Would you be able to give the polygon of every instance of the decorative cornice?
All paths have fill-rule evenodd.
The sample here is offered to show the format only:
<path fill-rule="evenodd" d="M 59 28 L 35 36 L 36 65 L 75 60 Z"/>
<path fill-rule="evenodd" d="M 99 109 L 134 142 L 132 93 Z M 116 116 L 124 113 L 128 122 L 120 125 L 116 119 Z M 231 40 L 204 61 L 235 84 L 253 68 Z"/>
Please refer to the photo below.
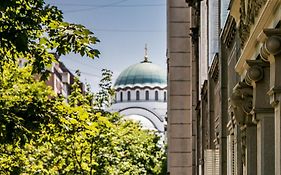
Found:
<path fill-rule="evenodd" d="M 251 33 L 244 46 L 244 48 L 241 48 L 241 54 L 235 66 L 236 71 L 240 76 L 244 76 L 246 74 L 245 69 L 245 62 L 247 59 L 251 59 L 254 57 L 256 57 L 257 51 L 259 44 L 263 39 L 261 38 L 264 29 L 270 27 L 268 26 L 272 26 L 272 23 L 275 19 L 276 14 L 275 12 L 280 4 L 280 0 L 267 0 L 264 6 L 264 7 L 261 8 L 259 13 L 260 13 L 256 18 L 255 24 L 251 26 Z M 237 23 L 239 23 L 239 20 L 236 20 Z M 254 2 L 256 1 L 252 0 L 250 1 Z"/>
<path fill-rule="evenodd" d="M 241 0 L 240 3 L 240 22 L 238 32 L 239 30 L 239 34 L 241 41 L 241 47 L 243 48 L 250 35 L 251 26 L 255 23 L 255 19 L 259 14 L 260 9 L 264 6 L 267 1 L 268 0 Z"/>
<path fill-rule="evenodd" d="M 140 87 L 142 86 L 127 87 L 129 86 L 121 88 L 119 87 L 114 90 L 117 91 L 117 92 L 121 90 L 125 91 L 128 90 L 143 90 L 147 89 L 152 90 L 166 90 L 167 88 L 168 87 L 161 88 L 163 87 L 156 87 L 144 86 Z"/>
<path fill-rule="evenodd" d="M 205 80 L 202 86 L 201 91 L 201 97 L 203 98 L 207 96 L 208 90 L 208 82 L 209 81 Z"/>
<path fill-rule="evenodd" d="M 236 23 L 234 18 L 230 15 L 229 14 L 224 28 L 222 34 L 222 40 L 224 44 L 229 48 L 232 43 L 235 37 L 236 31 Z"/>
<path fill-rule="evenodd" d="M 209 74 L 211 78 L 215 81 L 217 81 L 219 76 L 219 67 L 218 63 L 219 65 L 218 53 L 216 53 L 213 60 L 209 70 Z"/>

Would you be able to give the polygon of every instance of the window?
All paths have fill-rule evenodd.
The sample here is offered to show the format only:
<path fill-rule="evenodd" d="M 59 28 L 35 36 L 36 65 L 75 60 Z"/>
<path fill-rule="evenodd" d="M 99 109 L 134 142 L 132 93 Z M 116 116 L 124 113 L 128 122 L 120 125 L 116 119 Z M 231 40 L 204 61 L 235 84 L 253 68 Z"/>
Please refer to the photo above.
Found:
<path fill-rule="evenodd" d="M 167 94 L 165 90 L 164 95 L 164 101 L 167 101 Z"/>
<path fill-rule="evenodd" d="M 129 90 L 127 93 L 127 100 L 130 101 L 131 99 L 131 94 Z"/>
<path fill-rule="evenodd" d="M 155 100 L 158 101 L 158 91 L 155 91 Z"/>
<path fill-rule="evenodd" d="M 122 103 L 123 99 L 123 92 L 120 92 L 120 100 Z"/>
<path fill-rule="evenodd" d="M 145 100 L 149 100 L 149 91 L 145 91 Z"/>
<path fill-rule="evenodd" d="M 136 100 L 140 100 L 140 95 L 139 91 L 136 91 Z"/>

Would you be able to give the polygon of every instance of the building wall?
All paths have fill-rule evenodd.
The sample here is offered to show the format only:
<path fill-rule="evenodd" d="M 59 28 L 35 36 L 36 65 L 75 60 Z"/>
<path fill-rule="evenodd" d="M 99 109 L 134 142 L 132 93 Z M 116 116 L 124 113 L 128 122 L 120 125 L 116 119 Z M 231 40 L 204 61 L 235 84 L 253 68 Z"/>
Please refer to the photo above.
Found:
<path fill-rule="evenodd" d="M 70 95 L 71 91 L 71 86 L 74 82 L 74 75 L 67 69 L 63 63 L 59 62 L 57 63 L 53 63 L 51 68 L 50 69 L 50 76 L 48 80 L 46 82 L 47 85 L 52 87 L 55 93 L 61 95 L 66 98 Z M 81 88 L 82 92 L 84 92 L 83 83 L 81 83 Z"/>
<path fill-rule="evenodd" d="M 195 173 L 193 166 L 195 166 L 193 158 L 194 144 L 192 137 L 192 126 L 193 112 L 192 87 L 192 46 L 190 34 L 191 20 L 191 8 L 187 6 L 185 0 L 167 0 L 167 46 L 168 68 L 168 135 L 168 171 L 170 175 L 187 175 Z"/>
<path fill-rule="evenodd" d="M 230 6 L 230 15 L 221 21 L 222 29 L 220 35 L 220 42 L 218 56 L 218 67 L 214 66 L 215 58 L 213 59 L 209 68 L 208 87 L 203 87 L 201 95 L 199 123 L 197 123 L 200 138 L 199 147 L 200 157 L 205 158 L 204 149 L 209 148 L 206 146 L 214 141 L 214 145 L 213 149 L 219 149 L 219 174 L 223 175 L 228 174 L 234 175 L 255 174 L 280 174 L 280 162 L 276 155 L 280 158 L 280 145 L 278 140 L 280 137 L 280 129 L 275 129 L 279 122 L 280 113 L 276 113 L 277 107 L 268 101 L 270 98 L 270 87 L 281 79 L 274 76 L 276 73 L 274 66 L 280 56 L 280 52 L 266 53 L 263 49 L 274 45 L 280 49 L 281 43 L 280 17 L 281 11 L 280 9 L 281 1 L 276 0 L 266 1 L 267 0 L 253 1 L 233 0 Z M 201 169 L 197 171 L 203 174 L 208 174 L 205 159 L 200 165 Z M 275 44 L 270 45 L 268 39 L 271 35 L 280 37 Z M 263 72 L 253 76 L 253 70 Z M 214 79 L 215 72 L 218 72 L 217 80 Z M 214 166 L 216 161 L 208 159 Z M 208 124 L 203 123 L 205 117 Z M 273 81 L 271 81 L 273 77 L 278 78 Z M 206 105 L 206 92 L 208 99 Z"/>
<path fill-rule="evenodd" d="M 167 14 L 168 33 L 167 37 L 168 49 L 168 158 L 168 171 L 172 174 L 201 174 L 242 175 L 257 174 L 261 175 L 274 174 L 281 174 L 281 95 L 281 68 L 281 20 L 281 0 L 265 0 L 251 1 L 243 0 L 221 1 L 208 1 L 208 35 L 207 39 L 209 64 L 207 80 L 204 81 L 204 75 L 203 66 L 205 50 L 202 40 L 204 36 L 199 37 L 199 50 L 196 49 L 196 43 L 194 39 L 195 15 L 201 15 L 201 24 L 199 33 L 203 36 L 206 29 L 203 25 L 205 19 L 204 12 L 196 11 L 196 0 L 189 0 L 184 1 L 176 0 L 168 0 L 167 9 Z M 207 9 L 203 7 L 205 1 L 201 1 L 201 10 Z M 225 10 L 229 4 L 229 13 Z M 197 92 L 199 86 L 200 99 Z M 223 14 L 229 14 L 226 18 Z"/>
<path fill-rule="evenodd" d="M 166 120 L 167 104 L 166 102 L 146 101 L 134 101 L 130 102 L 124 102 L 114 103 L 110 108 L 111 111 L 120 112 L 120 114 L 125 116 L 125 117 L 129 115 L 139 115 L 144 117 L 151 121 L 159 132 L 164 133 L 166 124 Z"/>

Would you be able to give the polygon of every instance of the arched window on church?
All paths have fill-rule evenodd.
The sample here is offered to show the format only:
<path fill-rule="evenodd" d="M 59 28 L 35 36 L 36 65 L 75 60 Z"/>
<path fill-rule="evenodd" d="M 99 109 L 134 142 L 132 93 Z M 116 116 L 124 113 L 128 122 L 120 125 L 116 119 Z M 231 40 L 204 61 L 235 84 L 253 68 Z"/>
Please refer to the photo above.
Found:
<path fill-rule="evenodd" d="M 127 100 L 130 101 L 131 99 L 131 92 L 129 90 L 127 93 Z"/>
<path fill-rule="evenodd" d="M 140 100 L 140 95 L 139 91 L 136 91 L 136 100 Z"/>
<path fill-rule="evenodd" d="M 147 91 L 149 90 L 145 91 L 145 100 L 149 100 L 149 91 Z"/>
<path fill-rule="evenodd" d="M 155 94 L 155 99 L 157 102 L 159 97 L 158 96 L 158 91 L 156 89 Z"/>
<path fill-rule="evenodd" d="M 167 101 L 167 93 L 168 92 L 164 91 L 164 101 Z"/>
<path fill-rule="evenodd" d="M 120 100 L 122 103 L 123 99 L 123 92 L 120 92 Z"/>

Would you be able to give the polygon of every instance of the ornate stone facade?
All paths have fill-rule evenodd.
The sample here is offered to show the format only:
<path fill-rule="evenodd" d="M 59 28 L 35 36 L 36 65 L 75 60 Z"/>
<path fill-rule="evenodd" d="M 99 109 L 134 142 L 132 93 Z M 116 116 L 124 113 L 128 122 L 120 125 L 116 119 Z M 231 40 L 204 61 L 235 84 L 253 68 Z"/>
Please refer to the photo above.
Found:
<path fill-rule="evenodd" d="M 240 0 L 240 19 L 239 30 L 239 34 L 241 42 L 241 44 L 242 48 L 249 37 L 251 32 L 251 28 L 255 21 L 258 15 L 260 15 L 260 11 L 264 6 L 267 0 L 254 0 L 256 1 L 250 0 Z"/>
<path fill-rule="evenodd" d="M 197 161 L 186 161 L 185 166 L 193 167 L 192 172 L 182 168 L 179 174 L 190 174 L 207 175 L 211 174 L 230 175 L 258 175 L 281 174 L 281 0 L 231 0 L 229 6 L 229 12 L 226 22 L 221 28 L 219 52 L 213 57 L 212 61 L 208 66 L 208 76 L 201 87 L 196 86 L 201 70 L 202 66 L 196 64 L 197 57 L 196 42 L 185 46 L 185 51 L 193 54 L 188 54 L 180 59 L 178 54 L 171 54 L 176 47 L 172 47 L 175 43 L 170 34 L 176 29 L 170 28 L 173 20 L 168 20 L 168 46 L 169 69 L 168 90 L 169 97 L 168 110 L 169 121 L 174 118 L 171 112 L 178 107 L 174 103 L 174 94 L 178 94 L 173 85 L 174 77 L 178 81 L 185 80 L 189 82 L 186 87 L 189 91 L 185 94 L 179 94 L 181 99 L 189 102 L 186 111 L 179 113 L 182 117 L 176 122 L 179 124 L 188 118 L 190 128 L 180 131 L 189 133 L 192 145 L 190 149 L 172 150 L 179 153 L 190 152 L 191 160 L 195 159 Z M 168 2 L 168 19 L 177 16 L 180 10 L 189 7 L 184 5 L 181 0 Z M 177 60 L 180 60 L 188 67 L 189 74 L 183 77 L 176 72 L 173 65 L 178 65 Z M 172 129 L 168 130 L 172 136 L 170 140 L 180 137 Z M 186 12 L 186 17 L 183 13 L 180 19 L 190 19 L 190 14 L 203 14 Z M 195 1 L 187 1 L 192 8 L 198 9 Z M 170 163 L 169 167 L 173 169 L 177 164 Z M 168 147 L 174 147 L 173 143 L 169 142 Z M 176 171 L 170 171 L 172 175 L 177 175 Z M 201 33 L 202 26 L 197 27 Z M 184 167 L 182 161 L 179 166 Z M 190 24 L 186 30 L 189 32 Z M 192 108 L 195 103 L 197 108 Z M 212 156 L 212 162 L 208 157 Z"/>

